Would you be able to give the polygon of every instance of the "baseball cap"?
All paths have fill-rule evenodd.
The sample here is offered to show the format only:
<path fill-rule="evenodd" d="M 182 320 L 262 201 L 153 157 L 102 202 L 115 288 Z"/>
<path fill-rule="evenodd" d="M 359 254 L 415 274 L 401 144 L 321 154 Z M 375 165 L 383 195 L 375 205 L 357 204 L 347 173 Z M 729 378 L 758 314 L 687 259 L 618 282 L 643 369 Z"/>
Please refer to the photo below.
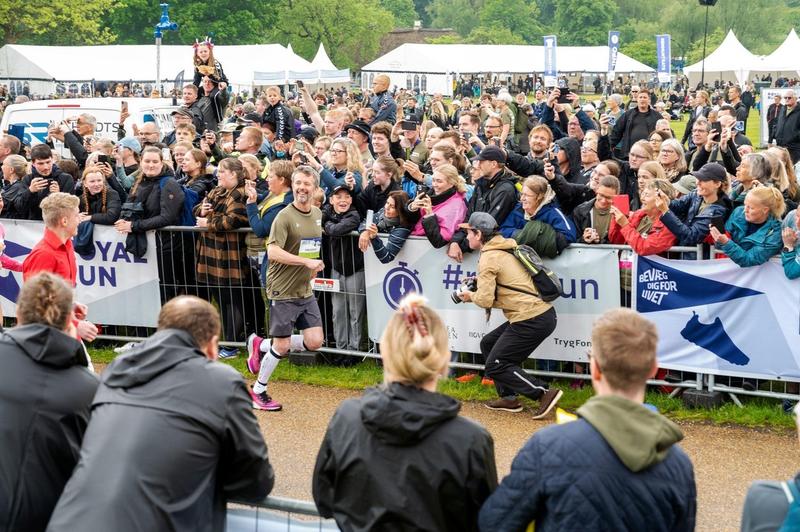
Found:
<path fill-rule="evenodd" d="M 497 146 L 489 145 L 482 149 L 476 158 L 477 161 L 495 161 L 502 164 L 506 164 L 506 155 L 502 149 Z"/>
<path fill-rule="evenodd" d="M 132 137 L 126 137 L 118 141 L 117 145 L 121 147 L 127 148 L 137 154 L 140 154 L 142 149 L 140 142 L 136 138 Z"/>
<path fill-rule="evenodd" d="M 172 116 L 176 115 L 180 115 L 191 119 L 193 117 L 190 111 L 184 107 L 179 107 L 171 112 Z"/>
<path fill-rule="evenodd" d="M 471 214 L 467 223 L 458 224 L 461 229 L 470 229 L 480 231 L 483 233 L 490 233 L 496 231 L 498 225 L 496 221 L 489 213 L 483 212 L 475 212 Z"/>
<path fill-rule="evenodd" d="M 697 178 L 690 174 L 682 176 L 676 183 L 673 183 L 673 188 L 682 194 L 687 195 L 697 188 Z"/>
<path fill-rule="evenodd" d="M 352 193 L 351 189 L 347 186 L 343 184 L 341 184 L 334 187 L 331 193 L 331 197 L 338 193 L 338 192 L 343 190 L 347 192 L 348 192 L 348 194 L 352 195 Z"/>
<path fill-rule="evenodd" d="M 727 173 L 724 167 L 718 163 L 714 162 L 712 163 L 708 163 L 696 171 L 692 172 L 692 175 L 699 181 L 716 181 L 723 182 L 727 180 Z"/>

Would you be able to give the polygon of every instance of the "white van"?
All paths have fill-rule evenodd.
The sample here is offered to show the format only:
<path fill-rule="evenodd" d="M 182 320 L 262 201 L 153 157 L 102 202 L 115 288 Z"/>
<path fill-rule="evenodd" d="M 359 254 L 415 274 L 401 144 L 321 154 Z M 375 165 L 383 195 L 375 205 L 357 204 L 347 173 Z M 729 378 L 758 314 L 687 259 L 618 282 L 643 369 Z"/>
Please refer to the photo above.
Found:
<path fill-rule="evenodd" d="M 163 136 L 173 130 L 171 112 L 178 107 L 172 105 L 172 100 L 167 98 L 154 99 L 148 98 L 78 98 L 74 99 L 39 100 L 7 106 L 0 122 L 0 130 L 6 135 L 12 125 L 24 127 L 24 139 L 32 145 L 45 142 L 48 125 L 52 122 L 59 123 L 66 119 L 72 119 L 85 112 L 97 117 L 96 134 L 101 137 L 107 137 L 116 141 L 122 102 L 127 102 L 130 117 L 125 121 L 125 129 L 128 136 L 133 136 L 132 124 L 140 126 L 147 121 L 153 121 L 157 123 Z M 63 157 L 69 157 L 69 151 L 57 140 L 54 144 Z"/>

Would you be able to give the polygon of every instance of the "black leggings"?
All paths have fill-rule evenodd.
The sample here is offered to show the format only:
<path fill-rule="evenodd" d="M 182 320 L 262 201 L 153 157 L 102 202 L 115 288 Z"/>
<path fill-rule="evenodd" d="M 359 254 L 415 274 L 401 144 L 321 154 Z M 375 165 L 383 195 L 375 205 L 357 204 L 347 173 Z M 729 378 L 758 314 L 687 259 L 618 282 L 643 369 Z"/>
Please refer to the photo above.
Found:
<path fill-rule="evenodd" d="M 537 401 L 548 388 L 547 384 L 525 372 L 520 366 L 529 356 L 555 329 L 557 321 L 555 309 L 551 308 L 542 314 L 529 319 L 513 323 L 506 322 L 482 338 L 480 346 L 482 354 L 486 357 L 486 376 L 493 379 L 499 396 L 507 398 L 523 395 Z"/>

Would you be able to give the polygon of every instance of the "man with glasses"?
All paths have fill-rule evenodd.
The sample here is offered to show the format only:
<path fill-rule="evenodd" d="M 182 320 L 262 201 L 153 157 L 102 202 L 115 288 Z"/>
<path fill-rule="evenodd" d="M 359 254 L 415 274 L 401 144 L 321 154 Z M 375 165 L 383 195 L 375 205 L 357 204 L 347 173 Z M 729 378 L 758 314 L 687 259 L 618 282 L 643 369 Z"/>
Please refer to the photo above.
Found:
<path fill-rule="evenodd" d="M 800 113 L 797 104 L 797 98 L 793 90 L 789 90 L 784 95 L 785 105 L 778 117 L 775 133 L 777 145 L 788 148 L 793 163 L 797 163 L 800 158 Z"/>
<path fill-rule="evenodd" d="M 595 167 L 599 164 L 600 160 L 598 154 L 598 150 L 597 141 L 593 138 L 590 137 L 583 140 L 580 147 L 581 165 L 581 178 L 583 183 L 588 183 L 591 177 Z"/>
<path fill-rule="evenodd" d="M 638 90 L 636 97 L 637 106 L 624 113 L 614 126 L 609 136 L 610 146 L 616 146 L 621 143 L 620 148 L 620 154 L 623 159 L 627 159 L 630 149 L 636 141 L 649 138 L 650 134 L 656 129 L 657 122 L 662 118 L 658 112 L 651 108 L 649 90 L 644 88 Z"/>
<path fill-rule="evenodd" d="M 640 91 L 640 87 L 637 85 L 633 85 L 630 90 L 630 95 L 627 107 L 627 109 L 635 109 L 638 105 L 638 94 Z"/>
<path fill-rule="evenodd" d="M 611 220 L 610 207 L 612 206 L 614 197 L 619 193 L 620 182 L 614 175 L 606 175 L 600 179 L 595 194 L 595 198 L 579 205 L 573 210 L 573 219 L 575 223 L 577 233 L 585 244 L 608 244 L 608 232 Z"/>

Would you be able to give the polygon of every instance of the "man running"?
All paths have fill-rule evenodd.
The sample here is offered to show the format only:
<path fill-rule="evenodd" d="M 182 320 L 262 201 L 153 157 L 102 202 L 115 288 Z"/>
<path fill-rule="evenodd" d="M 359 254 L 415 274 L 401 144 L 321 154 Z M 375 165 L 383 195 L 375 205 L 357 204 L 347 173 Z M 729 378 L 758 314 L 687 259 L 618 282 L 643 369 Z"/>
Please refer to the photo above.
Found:
<path fill-rule="evenodd" d="M 319 186 L 319 174 L 309 166 L 300 166 L 294 171 L 292 178 L 293 202 L 278 214 L 273 223 L 267 245 L 267 253 L 269 264 L 267 274 L 267 295 L 270 301 L 270 332 L 271 342 L 253 334 L 248 339 L 249 367 L 259 367 L 258 377 L 252 389 L 253 407 L 260 410 L 277 411 L 282 409 L 282 405 L 271 398 L 267 393 L 267 383 L 278 363 L 291 350 L 316 350 L 322 345 L 323 339 L 322 319 L 317 302 L 312 293 L 311 280 L 325 267 L 320 257 L 322 231 L 321 224 L 321 210 L 312 204 L 314 193 Z M 295 329 L 302 331 L 302 335 L 291 335 Z"/>

